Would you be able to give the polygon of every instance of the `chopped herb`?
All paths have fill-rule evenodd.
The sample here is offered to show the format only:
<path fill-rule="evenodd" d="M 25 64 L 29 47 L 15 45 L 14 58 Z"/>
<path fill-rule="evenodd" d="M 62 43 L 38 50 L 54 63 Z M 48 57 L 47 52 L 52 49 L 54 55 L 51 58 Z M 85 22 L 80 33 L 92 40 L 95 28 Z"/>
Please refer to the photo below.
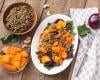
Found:
<path fill-rule="evenodd" d="M 20 42 L 20 37 L 16 35 L 12 34 L 10 35 L 0 39 L 3 44 L 13 43 Z"/>
<path fill-rule="evenodd" d="M 68 26 L 73 27 L 73 21 L 70 21 L 66 24 L 68 24 Z"/>
<path fill-rule="evenodd" d="M 89 28 L 86 28 L 88 27 L 84 24 L 80 26 L 78 26 L 78 32 L 81 37 L 83 37 L 87 35 L 87 34 L 91 32 Z"/>
<path fill-rule="evenodd" d="M 48 26 L 52 24 L 50 23 L 48 23 Z"/>
<path fill-rule="evenodd" d="M 71 29 L 71 32 L 74 36 L 76 33 L 74 31 L 73 21 L 70 21 L 67 23 L 68 27 L 72 28 Z"/>
<path fill-rule="evenodd" d="M 42 60 L 40 60 L 40 63 L 42 63 Z"/>
<path fill-rule="evenodd" d="M 44 65 L 48 70 L 52 69 L 53 65 L 51 64 L 44 64 Z"/>

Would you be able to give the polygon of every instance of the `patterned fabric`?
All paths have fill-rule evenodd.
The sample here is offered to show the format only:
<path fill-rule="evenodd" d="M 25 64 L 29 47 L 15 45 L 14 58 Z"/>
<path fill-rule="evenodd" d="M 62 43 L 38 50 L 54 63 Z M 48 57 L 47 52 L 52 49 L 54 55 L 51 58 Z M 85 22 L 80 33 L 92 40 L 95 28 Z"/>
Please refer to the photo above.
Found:
<path fill-rule="evenodd" d="M 91 31 L 92 33 L 87 35 L 85 38 L 80 38 L 80 43 L 78 51 L 78 53 L 75 65 L 72 76 L 72 80 L 99 80 L 100 78 L 100 71 L 99 73 L 100 67 L 100 61 L 99 59 L 100 55 L 98 56 L 100 47 L 98 44 L 99 44 L 100 40 L 98 39 L 100 36 L 99 31 L 95 31 L 91 29 Z M 85 23 L 88 27 L 87 22 L 87 21 L 90 15 L 94 13 L 98 13 L 98 9 L 96 8 L 88 8 L 84 9 L 70 9 L 71 16 L 73 20 L 75 26 L 78 26 L 83 24 Z M 98 46 L 98 49 L 97 47 Z"/>

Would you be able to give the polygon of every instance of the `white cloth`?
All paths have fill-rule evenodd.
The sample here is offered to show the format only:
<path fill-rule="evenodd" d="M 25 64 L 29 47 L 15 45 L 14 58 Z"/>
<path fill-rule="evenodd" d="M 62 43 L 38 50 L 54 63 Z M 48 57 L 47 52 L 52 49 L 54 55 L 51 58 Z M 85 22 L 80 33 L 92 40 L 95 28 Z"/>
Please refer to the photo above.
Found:
<path fill-rule="evenodd" d="M 100 56 L 99 54 L 99 56 L 97 55 L 99 52 L 100 46 L 97 44 L 99 44 L 100 40 L 100 35 L 98 30 L 96 33 L 94 29 L 93 31 L 90 27 L 91 31 L 91 34 L 89 34 L 84 38 L 80 38 L 80 43 L 77 57 L 75 65 L 72 76 L 72 80 L 99 80 L 100 78 L 100 71 L 98 71 L 100 68 L 100 67 L 98 69 L 97 66 L 97 62 L 99 63 L 98 65 L 100 66 L 100 61 L 98 57 Z M 71 8 L 70 10 L 71 16 L 73 20 L 75 26 L 79 26 L 84 24 L 84 22 L 87 26 L 89 24 L 87 23 L 88 21 L 89 16 L 94 13 L 98 13 L 98 9 L 96 8 L 90 8 L 82 9 L 76 8 L 78 9 Z M 83 65 L 81 66 L 80 70 L 79 70 L 79 66 L 83 60 L 84 55 L 87 55 Z M 79 72 L 79 73 L 77 76 L 78 70 Z M 99 77 L 97 76 L 98 74 L 99 76 Z M 97 47 L 98 46 L 98 49 Z"/>

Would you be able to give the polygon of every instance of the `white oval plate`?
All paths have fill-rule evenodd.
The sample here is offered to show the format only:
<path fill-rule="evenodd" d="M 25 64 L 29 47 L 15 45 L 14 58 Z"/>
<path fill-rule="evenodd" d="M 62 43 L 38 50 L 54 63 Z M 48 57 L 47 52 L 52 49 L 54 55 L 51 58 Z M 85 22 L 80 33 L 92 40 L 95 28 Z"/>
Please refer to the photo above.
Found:
<path fill-rule="evenodd" d="M 38 29 L 37 29 L 32 41 L 31 48 L 31 54 L 32 60 L 36 68 L 41 72 L 45 74 L 51 75 L 59 73 L 67 68 L 72 61 L 74 59 L 72 58 L 64 60 L 62 64 L 59 66 L 51 68 L 53 69 L 48 70 L 48 69 L 44 67 L 44 65 L 39 62 L 41 61 L 39 61 L 36 53 L 38 50 L 37 49 L 39 45 L 39 41 L 40 35 L 46 27 L 47 27 L 48 23 L 52 23 L 56 21 L 58 19 L 62 19 L 67 22 L 68 21 L 72 21 L 68 16 L 60 14 L 56 14 L 52 15 L 43 20 L 39 26 L 38 25 Z M 76 51 L 78 43 L 78 32 L 76 26 L 74 29 L 75 34 L 76 32 L 75 39 L 73 42 L 74 48 L 73 52 L 73 56 L 75 56 Z"/>

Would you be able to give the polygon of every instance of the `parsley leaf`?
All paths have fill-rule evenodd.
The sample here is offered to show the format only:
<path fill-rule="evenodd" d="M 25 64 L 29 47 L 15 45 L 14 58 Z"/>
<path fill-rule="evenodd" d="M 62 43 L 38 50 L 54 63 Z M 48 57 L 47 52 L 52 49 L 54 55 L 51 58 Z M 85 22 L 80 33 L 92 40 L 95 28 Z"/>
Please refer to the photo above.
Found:
<path fill-rule="evenodd" d="M 83 25 L 79 26 L 78 27 L 78 32 L 81 37 L 83 37 L 87 35 L 87 34 L 91 32 L 89 28 L 88 29 L 84 23 Z"/>
<path fill-rule="evenodd" d="M 71 32 L 74 36 L 76 33 L 74 31 L 73 21 L 70 21 L 67 23 L 68 27 L 72 28 L 71 29 Z"/>
<path fill-rule="evenodd" d="M 0 39 L 3 44 L 13 43 L 20 42 L 20 37 L 16 35 L 12 34 L 10 35 Z"/>

